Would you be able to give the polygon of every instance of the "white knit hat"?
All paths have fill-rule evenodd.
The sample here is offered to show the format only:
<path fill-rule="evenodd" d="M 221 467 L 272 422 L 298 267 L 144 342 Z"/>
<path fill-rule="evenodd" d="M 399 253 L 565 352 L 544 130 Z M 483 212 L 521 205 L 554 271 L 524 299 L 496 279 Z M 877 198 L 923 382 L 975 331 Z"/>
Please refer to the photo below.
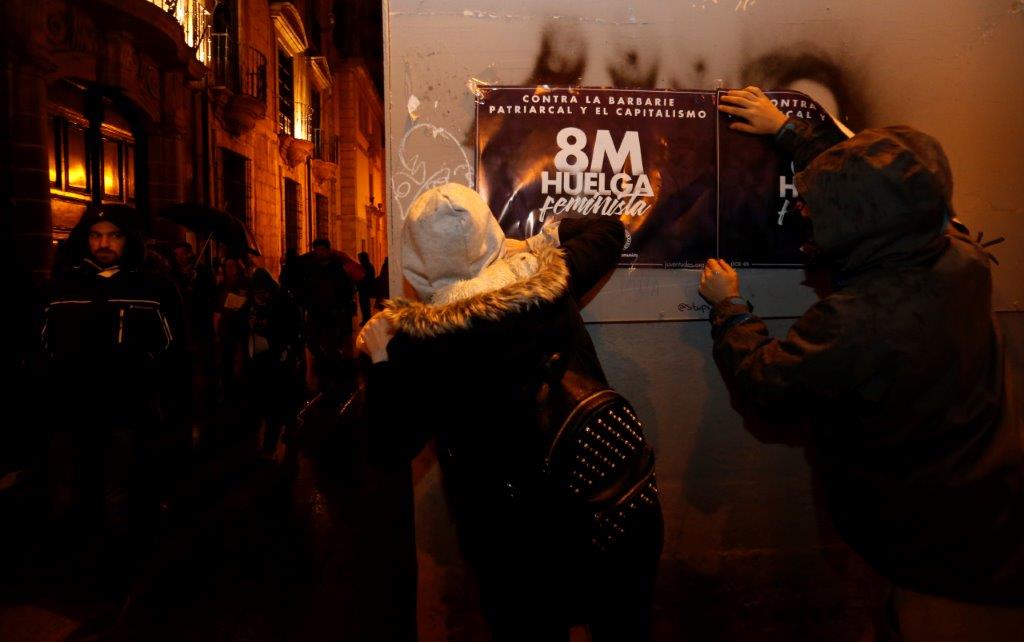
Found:
<path fill-rule="evenodd" d="M 460 184 L 448 183 L 424 192 L 410 206 L 402 231 L 402 258 L 403 274 L 423 301 L 433 301 L 435 293 L 457 283 L 475 278 L 501 256 L 505 236 L 488 206 L 477 192 Z"/>

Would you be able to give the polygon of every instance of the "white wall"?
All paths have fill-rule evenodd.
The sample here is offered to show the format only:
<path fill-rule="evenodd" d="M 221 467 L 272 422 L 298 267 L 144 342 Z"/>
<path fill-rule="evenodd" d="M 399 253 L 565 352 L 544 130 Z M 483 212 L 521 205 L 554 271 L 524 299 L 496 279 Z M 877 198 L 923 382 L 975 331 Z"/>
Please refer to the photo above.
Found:
<path fill-rule="evenodd" d="M 994 249 L 1002 264 L 996 271 L 996 305 L 1003 310 L 1024 310 L 1024 254 L 1021 250 L 1024 202 L 1018 183 L 1024 175 L 1024 83 L 1020 82 L 1024 51 L 1024 2 L 1007 0 L 894 1 L 888 2 L 789 0 L 573 1 L 391 0 L 385 3 L 389 207 L 393 292 L 401 292 L 398 240 L 405 210 L 420 190 L 448 180 L 472 184 L 474 104 L 468 85 L 474 79 L 505 85 L 529 84 L 538 68 L 566 78 L 582 67 L 574 82 L 589 86 L 645 86 L 650 75 L 656 87 L 711 89 L 719 78 L 732 87 L 761 77 L 747 65 L 769 54 L 814 54 L 835 63 L 844 80 L 832 90 L 847 95 L 837 108 L 856 127 L 907 123 L 934 135 L 945 145 L 955 176 L 954 205 L 971 228 L 1009 239 Z M 757 443 L 732 410 L 711 358 L 706 322 L 680 320 L 679 303 L 696 302 L 696 271 L 620 270 L 585 312 L 590 320 L 635 322 L 626 324 L 596 323 L 589 327 L 613 384 L 634 401 L 658 450 L 658 471 L 667 519 L 665 559 L 659 584 L 658 630 L 665 639 L 854 639 L 870 599 L 871 579 L 833 538 L 815 510 L 809 476 L 800 451 Z M 417 489 L 421 555 L 421 627 L 427 640 L 465 625 L 469 640 L 480 630 L 447 527 L 434 471 L 422 475 Z M 772 326 L 781 333 L 813 298 L 799 271 L 744 272 L 745 289 L 763 315 L 783 318 Z M 1017 314 L 1002 319 L 1012 337 L 1022 328 Z M 826 102 L 818 84 L 799 87 Z M 812 613 L 798 626 L 785 614 Z"/>

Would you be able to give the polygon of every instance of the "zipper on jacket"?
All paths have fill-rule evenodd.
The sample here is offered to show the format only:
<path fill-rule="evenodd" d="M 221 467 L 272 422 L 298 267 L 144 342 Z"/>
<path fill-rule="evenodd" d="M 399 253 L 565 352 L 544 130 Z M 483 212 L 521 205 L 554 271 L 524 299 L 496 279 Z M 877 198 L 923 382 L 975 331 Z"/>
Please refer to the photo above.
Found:
<path fill-rule="evenodd" d="M 161 324 L 161 326 L 164 332 L 166 342 L 164 348 L 165 350 L 170 346 L 174 339 L 174 337 L 166 317 L 157 308 L 157 315 Z"/>
<path fill-rule="evenodd" d="M 114 303 L 134 304 L 129 307 L 151 307 L 155 308 L 159 307 L 159 302 L 151 299 L 136 299 L 116 298 L 112 298 L 107 300 L 108 303 Z"/>
<path fill-rule="evenodd" d="M 125 308 L 121 307 L 119 311 L 119 326 L 117 338 L 117 343 L 122 344 L 123 342 L 125 326 Z"/>

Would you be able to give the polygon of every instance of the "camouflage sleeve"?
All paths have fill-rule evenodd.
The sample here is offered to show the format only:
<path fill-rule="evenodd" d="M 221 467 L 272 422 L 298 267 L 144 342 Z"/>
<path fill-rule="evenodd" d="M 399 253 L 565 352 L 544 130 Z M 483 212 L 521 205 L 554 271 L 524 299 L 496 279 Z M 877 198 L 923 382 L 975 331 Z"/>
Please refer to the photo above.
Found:
<path fill-rule="evenodd" d="M 765 323 L 756 316 L 750 315 L 740 323 L 728 324 L 747 309 L 743 306 L 728 302 L 720 302 L 712 311 L 715 360 L 728 384 L 745 401 L 760 409 L 800 408 L 805 404 L 841 397 L 856 385 L 851 364 L 856 358 L 856 351 L 845 340 L 837 311 L 831 301 L 824 299 L 807 311 L 792 327 L 784 339 L 772 338 Z"/>

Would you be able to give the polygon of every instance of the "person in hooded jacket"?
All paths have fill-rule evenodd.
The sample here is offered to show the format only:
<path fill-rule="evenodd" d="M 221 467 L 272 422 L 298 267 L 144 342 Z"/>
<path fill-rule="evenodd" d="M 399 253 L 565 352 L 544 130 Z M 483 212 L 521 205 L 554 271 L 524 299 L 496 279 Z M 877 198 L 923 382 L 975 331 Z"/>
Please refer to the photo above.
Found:
<path fill-rule="evenodd" d="M 425 191 L 410 207 L 402 233 L 402 270 L 420 300 L 394 298 L 364 326 L 356 345 L 374 361 L 368 384 L 371 431 L 384 441 L 381 449 L 410 458 L 434 435 L 446 495 L 462 549 L 479 585 L 482 608 L 495 641 L 567 641 L 572 624 L 586 624 L 595 641 L 650 640 L 651 594 L 662 534 L 660 508 L 645 525 L 628 534 L 616 553 L 601 557 L 571 537 L 574 525 L 544 479 L 542 464 L 549 439 L 538 422 L 537 387 L 545 360 L 555 353 L 563 355 L 570 370 L 607 383 L 596 352 L 579 312 L 582 299 L 616 266 L 624 241 L 624 227 L 617 218 L 600 216 L 561 220 L 527 241 L 507 239 L 489 208 L 477 192 L 455 183 Z"/>
<path fill-rule="evenodd" d="M 282 439 L 295 416 L 301 393 L 294 375 L 301 348 L 300 334 L 301 316 L 290 294 L 277 283 L 263 266 L 256 268 L 251 279 L 251 300 L 248 311 L 247 372 L 248 405 L 257 413 L 262 424 L 262 450 L 265 455 L 281 455 Z"/>
<path fill-rule="evenodd" d="M 302 310 L 306 343 L 307 385 L 312 392 L 325 393 L 333 401 L 351 386 L 354 372 L 351 366 L 353 327 L 352 318 L 356 311 L 354 300 L 355 284 L 362 276 L 362 268 L 345 253 L 332 250 L 330 239 L 318 238 L 312 242 L 312 250 L 287 263 L 288 273 L 283 281 Z"/>
<path fill-rule="evenodd" d="M 953 220 L 951 170 L 938 141 L 909 127 L 868 128 L 849 139 L 830 123 L 814 125 L 782 115 L 757 87 L 727 92 L 720 110 L 743 118 L 732 127 L 753 134 L 775 134 L 778 146 L 793 156 L 797 167 L 796 184 L 813 227 L 813 246 L 834 271 L 833 291 L 810 308 L 782 338 L 774 338 L 740 295 L 738 274 L 724 261 L 709 259 L 699 289 L 711 304 L 715 359 L 736 397 L 756 411 L 803 415 L 811 419 L 811 445 L 834 525 L 855 551 L 895 585 L 889 607 L 896 615 L 886 639 L 923 640 L 1019 640 L 1024 622 L 1024 432 L 1011 396 L 1010 374 L 992 309 L 991 256 Z"/>
<path fill-rule="evenodd" d="M 127 581 L 132 551 L 140 544 L 139 527 L 147 507 L 154 511 L 165 480 L 152 477 L 169 473 L 171 454 L 186 446 L 187 435 L 176 434 L 175 409 L 188 406 L 189 384 L 180 298 L 173 282 L 144 270 L 145 250 L 137 211 L 124 205 L 89 206 L 71 233 L 49 289 L 43 317 L 42 346 L 47 388 L 60 399 L 47 407 L 51 436 L 48 461 L 52 508 L 63 533 L 72 534 L 83 550 L 78 562 L 101 565 L 91 570 L 114 584 Z"/>
<path fill-rule="evenodd" d="M 359 263 L 363 269 L 363 276 L 356 284 L 358 295 L 360 311 L 362 315 L 360 325 L 365 324 L 372 315 L 371 299 L 376 288 L 376 273 L 373 265 L 367 252 L 359 252 L 357 256 Z"/>

